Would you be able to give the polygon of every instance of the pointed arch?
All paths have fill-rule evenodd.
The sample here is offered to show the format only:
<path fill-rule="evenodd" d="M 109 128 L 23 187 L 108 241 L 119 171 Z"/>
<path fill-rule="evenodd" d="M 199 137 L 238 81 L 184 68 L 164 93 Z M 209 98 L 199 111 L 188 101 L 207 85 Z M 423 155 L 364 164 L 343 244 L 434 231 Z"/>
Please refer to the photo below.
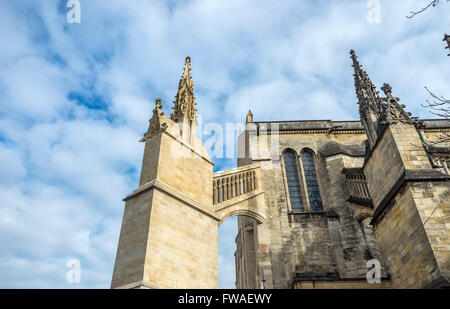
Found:
<path fill-rule="evenodd" d="M 304 148 L 301 152 L 302 164 L 307 193 L 309 201 L 310 210 L 313 212 L 319 212 L 323 211 L 323 204 L 319 185 L 317 176 L 315 155 L 314 151 L 308 148 Z"/>
<path fill-rule="evenodd" d="M 291 210 L 297 212 L 304 212 L 305 209 L 304 206 L 300 184 L 299 178 L 298 159 L 297 154 L 294 150 L 290 149 L 286 149 L 282 154 L 287 185 L 288 194 Z"/>

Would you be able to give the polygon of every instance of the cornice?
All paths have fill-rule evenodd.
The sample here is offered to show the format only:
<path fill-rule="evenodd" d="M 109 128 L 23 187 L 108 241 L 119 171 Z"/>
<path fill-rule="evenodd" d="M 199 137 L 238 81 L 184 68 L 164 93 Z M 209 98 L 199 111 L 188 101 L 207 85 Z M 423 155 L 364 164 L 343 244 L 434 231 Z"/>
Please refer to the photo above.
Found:
<path fill-rule="evenodd" d="M 231 175 L 240 173 L 246 171 L 255 169 L 260 168 L 260 163 L 253 163 L 255 164 L 247 165 L 230 169 L 222 171 L 215 172 L 213 175 L 213 178 L 218 178 Z"/>
<path fill-rule="evenodd" d="M 134 191 L 129 195 L 122 200 L 125 202 L 136 196 L 145 192 L 152 189 L 156 189 L 169 195 L 175 198 L 189 206 L 205 214 L 218 221 L 221 221 L 216 214 L 210 209 L 205 205 L 197 201 L 196 201 L 180 191 L 165 183 L 164 183 L 157 179 L 149 182 L 141 186 Z"/>
<path fill-rule="evenodd" d="M 273 132 L 269 131 L 260 131 L 259 130 L 258 135 L 272 135 L 276 134 L 280 135 L 293 134 L 325 134 L 329 135 L 334 134 L 359 134 L 357 135 L 364 134 L 365 136 L 366 132 L 363 130 L 334 130 L 331 132 L 329 132 L 329 129 L 314 129 L 312 130 L 285 130 Z"/>

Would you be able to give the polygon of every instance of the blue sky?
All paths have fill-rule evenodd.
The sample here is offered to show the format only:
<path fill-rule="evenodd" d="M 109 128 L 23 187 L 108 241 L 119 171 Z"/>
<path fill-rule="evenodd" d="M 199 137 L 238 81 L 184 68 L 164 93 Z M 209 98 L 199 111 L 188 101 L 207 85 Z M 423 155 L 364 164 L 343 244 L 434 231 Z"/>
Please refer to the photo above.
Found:
<path fill-rule="evenodd" d="M 0 217 L 0 288 L 109 288 L 124 205 L 121 199 L 137 187 L 144 144 L 137 142 L 146 130 L 156 96 L 162 98 L 165 112 L 169 115 L 186 55 L 192 57 L 192 72 L 199 113 L 205 123 L 243 122 L 248 109 L 252 110 L 256 121 L 318 119 L 353 120 L 358 118 L 349 50 L 353 48 L 375 84 L 379 87 L 385 82 L 391 83 L 394 93 L 415 117 L 434 118 L 421 105 L 428 99 L 425 85 L 436 93 L 449 97 L 448 83 L 450 79 L 449 62 L 442 38 L 450 29 L 447 16 L 450 5 L 444 3 L 412 19 L 405 18 L 409 11 L 423 7 L 425 0 L 380 1 L 381 23 L 367 23 L 367 0 L 269 1 L 228 0 L 158 1 L 81 0 L 81 24 L 68 24 L 66 18 L 66 1 L 5 0 L 0 2 Z M 220 227 L 219 287 L 234 287 L 234 240 L 237 221 L 234 217 Z M 70 284 L 66 281 L 67 261 L 73 257 L 81 261 L 81 284 Z M 234 167 L 237 160 L 212 158 L 218 170 Z"/>

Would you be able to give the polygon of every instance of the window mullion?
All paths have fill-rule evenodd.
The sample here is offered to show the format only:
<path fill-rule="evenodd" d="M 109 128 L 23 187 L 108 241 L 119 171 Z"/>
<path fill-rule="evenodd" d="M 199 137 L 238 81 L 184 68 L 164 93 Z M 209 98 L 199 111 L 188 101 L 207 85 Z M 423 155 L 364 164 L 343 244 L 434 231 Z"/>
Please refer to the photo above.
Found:
<path fill-rule="evenodd" d="M 303 183 L 306 189 L 307 200 L 307 204 L 311 212 L 316 211 L 323 211 L 323 202 L 322 195 L 319 182 L 317 168 L 317 164 L 315 158 L 314 152 L 308 149 L 301 151 L 301 159 L 302 169 L 305 180 Z"/>
<path fill-rule="evenodd" d="M 301 186 L 302 195 L 304 203 L 304 208 L 305 212 L 307 212 L 312 211 L 310 205 L 307 186 L 306 179 L 303 167 L 302 157 L 301 153 L 297 158 L 298 171 L 299 177 L 300 186 Z"/>

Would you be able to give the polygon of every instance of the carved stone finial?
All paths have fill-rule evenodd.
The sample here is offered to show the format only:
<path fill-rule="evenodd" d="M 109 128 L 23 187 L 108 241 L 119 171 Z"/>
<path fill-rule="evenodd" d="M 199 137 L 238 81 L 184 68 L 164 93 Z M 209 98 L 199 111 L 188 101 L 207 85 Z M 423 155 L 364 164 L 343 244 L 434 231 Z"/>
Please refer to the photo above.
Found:
<path fill-rule="evenodd" d="M 186 117 L 190 120 L 196 120 L 196 105 L 194 93 L 194 88 L 193 81 L 191 75 L 191 58 L 188 56 L 185 61 L 185 65 L 184 69 L 183 74 L 180 80 L 177 94 L 175 97 L 174 105 L 172 109 L 171 119 L 177 122 L 181 122 L 184 117 Z"/>
<path fill-rule="evenodd" d="M 381 120 L 381 124 L 392 124 L 399 123 L 412 124 L 416 124 L 411 118 L 411 113 L 407 112 L 403 109 L 407 107 L 398 103 L 400 99 L 392 95 L 392 88 L 389 84 L 385 83 L 381 89 L 385 93 L 386 97 L 382 99 L 385 103 L 383 107 L 383 112 Z"/>
<path fill-rule="evenodd" d="M 161 118 L 164 116 L 164 112 L 162 112 L 163 104 L 162 106 L 162 101 L 159 97 L 155 101 L 155 107 L 153 111 L 153 115 L 152 117 L 149 121 L 149 127 L 143 138 L 139 141 L 141 142 L 145 142 L 148 138 L 154 137 L 153 136 L 166 130 L 168 126 Z"/>
<path fill-rule="evenodd" d="M 157 109 L 160 110 L 162 110 L 163 107 L 161 98 L 157 98 L 155 102 L 157 104 L 155 104 Z"/>
<path fill-rule="evenodd" d="M 183 73 L 182 79 L 185 78 L 191 78 L 190 71 L 191 71 L 190 62 L 191 64 L 191 59 L 188 55 L 185 60 L 185 65 Z"/>
<path fill-rule="evenodd" d="M 394 102 L 392 101 L 399 102 L 401 98 L 395 97 L 392 95 L 392 88 L 389 84 L 385 83 L 384 84 L 381 88 L 384 93 L 385 93 L 386 97 L 386 98 L 381 99 L 385 102 Z M 401 105 L 401 107 L 405 108 L 407 106 Z"/>
<path fill-rule="evenodd" d="M 388 97 L 392 96 L 392 88 L 389 84 L 385 83 L 384 83 L 383 87 L 381 89 L 385 94 Z"/>
<path fill-rule="evenodd" d="M 253 115 L 251 111 L 252 110 L 249 110 L 246 117 L 246 123 L 252 123 L 253 121 Z"/>

